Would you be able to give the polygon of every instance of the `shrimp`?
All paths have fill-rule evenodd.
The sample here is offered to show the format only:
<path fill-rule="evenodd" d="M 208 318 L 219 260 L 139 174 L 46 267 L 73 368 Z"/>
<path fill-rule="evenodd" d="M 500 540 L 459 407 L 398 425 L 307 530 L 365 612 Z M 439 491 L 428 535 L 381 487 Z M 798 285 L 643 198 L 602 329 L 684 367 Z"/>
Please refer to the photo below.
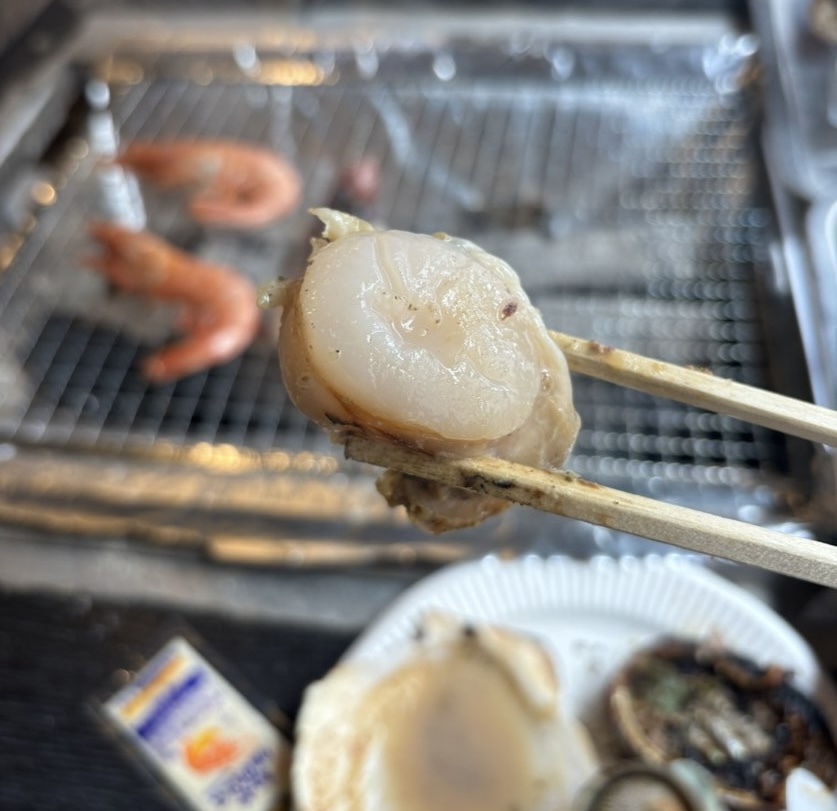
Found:
<path fill-rule="evenodd" d="M 186 334 L 183 339 L 148 356 L 141 364 L 144 377 L 155 383 L 170 382 L 236 357 L 251 343 L 259 328 L 261 320 L 255 288 L 250 281 L 232 269 L 198 261 L 145 231 L 136 232 L 111 223 L 94 223 L 89 231 L 103 251 L 99 255 L 86 258 L 84 262 L 121 290 L 153 299 L 174 302 L 182 307 L 177 325 Z"/>
<path fill-rule="evenodd" d="M 190 214 L 195 221 L 205 224 L 241 228 L 255 228 L 265 225 L 290 213 L 300 202 L 302 184 L 296 169 L 282 157 L 264 148 L 227 141 L 204 141 L 133 142 L 116 159 L 119 164 L 163 188 L 191 187 L 195 188 L 188 205 Z"/>

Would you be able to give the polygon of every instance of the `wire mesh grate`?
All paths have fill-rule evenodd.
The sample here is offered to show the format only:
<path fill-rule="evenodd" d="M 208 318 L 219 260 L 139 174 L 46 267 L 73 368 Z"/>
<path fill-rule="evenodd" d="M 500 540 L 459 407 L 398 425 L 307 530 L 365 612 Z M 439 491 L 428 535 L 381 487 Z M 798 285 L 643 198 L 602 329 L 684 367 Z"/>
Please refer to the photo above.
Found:
<path fill-rule="evenodd" d="M 141 187 L 149 228 L 201 257 L 235 266 L 258 282 L 299 271 L 313 226 L 303 209 L 330 202 L 342 167 L 367 156 L 380 163 L 380 185 L 371 215 L 388 226 L 426 232 L 442 230 L 471 238 L 513 264 L 550 327 L 672 362 L 695 366 L 754 385 L 769 385 L 759 308 L 755 305 L 758 275 L 766 268 L 771 215 L 760 195 L 761 179 L 753 132 L 755 114 L 749 88 L 723 89 L 697 69 L 680 67 L 680 76 L 626 76 L 618 65 L 603 75 L 556 82 L 495 82 L 476 79 L 436 83 L 388 81 L 382 73 L 372 80 L 298 87 L 208 83 L 160 76 L 134 85 L 113 85 L 109 114 L 120 138 L 226 137 L 270 145 L 297 163 L 306 185 L 301 213 L 252 235 L 201 229 L 185 221 L 177 196 Z M 169 385 L 151 387 L 137 373 L 137 360 L 169 337 L 172 313 L 114 294 L 76 262 L 88 249 L 84 224 L 111 211 L 115 191 L 104 182 L 94 153 L 82 155 L 53 206 L 41 210 L 35 229 L 0 284 L 0 375 L 13 382 L 0 406 L 0 428 L 7 439 L 126 446 L 159 441 L 229 443 L 249 448 L 330 452 L 326 437 L 296 413 L 284 394 L 274 354 L 276 323 L 268 316 L 257 340 L 239 359 Z M 584 423 L 572 464 L 581 474 L 620 479 L 662 475 L 688 482 L 750 483 L 785 466 L 783 446 L 772 433 L 588 379 L 577 379 L 574 398 Z"/>

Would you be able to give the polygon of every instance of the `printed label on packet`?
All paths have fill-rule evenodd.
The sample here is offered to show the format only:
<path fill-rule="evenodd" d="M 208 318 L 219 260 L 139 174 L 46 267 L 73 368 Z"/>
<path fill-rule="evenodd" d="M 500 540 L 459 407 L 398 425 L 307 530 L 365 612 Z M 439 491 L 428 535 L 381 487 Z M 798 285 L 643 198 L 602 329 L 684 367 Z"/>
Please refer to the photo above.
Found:
<path fill-rule="evenodd" d="M 276 807 L 283 789 L 280 768 L 286 744 L 276 729 L 201 656 L 185 639 L 179 637 L 172 640 L 142 668 L 134 680 L 103 704 L 106 714 L 173 787 L 196 809 L 211 811 L 221 808 L 233 811 L 269 811 Z"/>

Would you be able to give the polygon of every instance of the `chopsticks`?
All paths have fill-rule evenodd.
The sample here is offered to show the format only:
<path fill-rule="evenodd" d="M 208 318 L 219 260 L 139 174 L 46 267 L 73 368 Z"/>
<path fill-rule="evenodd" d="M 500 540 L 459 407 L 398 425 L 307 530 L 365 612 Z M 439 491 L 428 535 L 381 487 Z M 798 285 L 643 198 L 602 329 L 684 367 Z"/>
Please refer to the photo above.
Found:
<path fill-rule="evenodd" d="M 346 442 L 345 454 L 348 458 L 393 469 L 455 487 L 461 487 L 552 513 L 671 544 L 686 549 L 758 567 L 778 573 L 837 588 L 837 547 L 813 540 L 788 535 L 752 525 L 606 487 L 583 479 L 567 471 L 550 472 L 488 457 L 441 459 L 416 450 L 352 435 Z"/>
<path fill-rule="evenodd" d="M 346 440 L 345 457 L 482 493 L 560 515 L 816 583 L 837 588 L 837 547 L 822 542 L 788 535 L 757 526 L 602 486 L 565 471 L 547 471 L 488 457 L 449 459 L 431 456 L 416 450 L 360 436 L 351 436 Z M 552 331 L 549 335 L 563 351 L 571 371 L 724 414 L 791 435 L 837 447 L 837 412 L 715 376 L 701 370 L 681 367 Z"/>
<path fill-rule="evenodd" d="M 787 434 L 832 446 L 837 446 L 837 412 L 792 398 L 714 376 L 706 371 L 678 366 L 602 345 L 594 341 L 577 338 L 550 330 L 550 337 L 563 351 L 571 371 L 651 394 L 668 398 L 714 412 L 724 414 Z"/>

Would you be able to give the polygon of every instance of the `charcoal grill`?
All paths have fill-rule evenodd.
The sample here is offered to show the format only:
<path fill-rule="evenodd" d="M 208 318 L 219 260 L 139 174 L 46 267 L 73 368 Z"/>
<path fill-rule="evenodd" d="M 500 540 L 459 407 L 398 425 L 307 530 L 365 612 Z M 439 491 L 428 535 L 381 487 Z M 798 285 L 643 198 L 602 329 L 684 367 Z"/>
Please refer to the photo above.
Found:
<path fill-rule="evenodd" d="M 637 24 L 560 14 L 548 20 L 446 17 L 407 26 L 397 15 L 366 20 L 327 17 L 291 21 L 208 18 L 199 28 L 175 19 L 138 22 L 116 16 L 94 19 L 70 50 L 62 69 L 72 74 L 75 104 L 40 167 L 31 215 L 5 239 L 0 287 L 0 435 L 7 451 L 0 478 L 17 503 L 6 518 L 41 527 L 43 499 L 64 511 L 63 526 L 79 532 L 120 530 L 161 541 L 293 539 L 295 560 L 305 561 L 305 541 L 402 542 L 403 560 L 413 561 L 421 539 L 379 503 L 368 471 L 344 461 L 322 432 L 299 415 L 285 396 L 274 353 L 276 325 L 268 315 L 258 339 L 239 359 L 170 385 L 150 386 L 137 373 L 137 359 L 168 338 L 170 314 L 115 295 L 76 261 L 89 249 L 84 225 L 97 217 L 139 222 L 197 256 L 235 266 L 258 282 L 300 271 L 314 222 L 304 209 L 331 201 L 341 168 L 367 156 L 380 164 L 381 183 L 370 215 L 387 226 L 423 232 L 442 230 L 472 239 L 511 261 L 551 328 L 769 389 L 781 385 L 769 341 L 771 254 L 775 233 L 758 147 L 759 99 L 756 41 L 723 17 L 691 17 Z M 770 431 L 582 377 L 573 382 L 583 427 L 568 467 L 597 481 L 749 520 L 796 528 L 807 455 Z M 299 213 L 251 235 L 199 228 L 184 218 L 181 202 L 101 164 L 118 141 L 163 138 L 224 137 L 270 146 L 294 161 L 304 178 L 305 198 Z M 499 547 L 566 552 L 576 534 L 584 551 L 655 549 L 652 544 L 520 511 L 481 529 L 451 535 L 449 550 Z"/>

